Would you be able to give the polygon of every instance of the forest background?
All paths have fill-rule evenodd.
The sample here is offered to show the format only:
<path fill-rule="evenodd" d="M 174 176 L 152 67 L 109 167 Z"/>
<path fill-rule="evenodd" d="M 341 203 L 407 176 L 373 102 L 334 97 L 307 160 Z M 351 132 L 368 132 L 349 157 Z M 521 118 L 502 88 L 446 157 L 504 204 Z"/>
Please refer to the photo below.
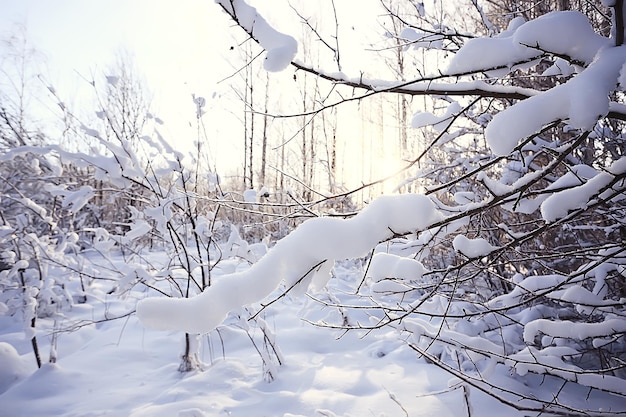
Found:
<path fill-rule="evenodd" d="M 165 120 L 153 106 L 151 89 L 131 54 L 121 53 L 106 70 L 76 71 L 80 92 L 71 100 L 40 68 L 40 54 L 29 44 L 28 31 L 9 35 L 2 63 L 0 187 L 1 313 L 22 324 L 38 367 L 45 363 L 38 341 L 45 337 L 49 362 L 56 362 L 57 335 L 87 325 L 68 316 L 70 307 L 87 302 L 92 286 L 107 282 L 122 301 L 132 294 L 123 312 L 94 319 L 92 323 L 134 315 L 137 291 L 150 298 L 139 318 L 149 326 L 181 330 L 185 333 L 180 372 L 200 370 L 198 335 L 215 331 L 221 316 L 237 310 L 261 329 L 267 350 L 261 355 L 269 379 L 277 375 L 272 365 L 280 356 L 260 313 L 285 296 L 322 290 L 337 262 L 347 259 L 360 265 L 352 304 L 330 295 L 319 303 L 339 313 L 340 321 L 316 324 L 346 331 L 369 331 L 389 327 L 397 329 L 409 349 L 462 381 L 464 388 L 480 390 L 519 410 L 560 414 L 603 414 L 618 411 L 568 402 L 567 388 L 575 384 L 619 405 L 624 396 L 625 336 L 624 303 L 624 178 L 626 174 L 623 131 L 624 10 L 622 1 L 459 2 L 379 2 L 356 13 L 352 2 L 294 2 L 283 6 L 218 0 L 208 11 L 222 23 L 208 36 L 216 39 L 219 58 L 203 65 L 220 76 L 212 91 L 193 91 L 189 85 L 168 104 L 167 88 L 153 97 L 166 113 L 173 107 L 190 109 L 183 120 Z M 508 372 L 523 378 L 530 373 L 552 380 L 554 391 L 515 393 L 499 377 Z M 225 308 L 198 325 L 189 306 L 214 303 L 221 295 Z M 241 301 L 226 291 L 229 281 L 250 287 Z M 279 278 L 267 292 L 254 280 L 256 273 Z M 245 261 L 250 273 L 224 267 L 232 259 Z M 358 230 L 341 241 L 340 231 L 350 223 Z M 147 255 L 157 250 L 167 255 L 157 263 Z M 367 310 L 366 323 L 352 318 Z M 263 301 L 275 290 L 278 294 L 271 302 Z M 199 54 L 191 41 L 185 46 Z"/>

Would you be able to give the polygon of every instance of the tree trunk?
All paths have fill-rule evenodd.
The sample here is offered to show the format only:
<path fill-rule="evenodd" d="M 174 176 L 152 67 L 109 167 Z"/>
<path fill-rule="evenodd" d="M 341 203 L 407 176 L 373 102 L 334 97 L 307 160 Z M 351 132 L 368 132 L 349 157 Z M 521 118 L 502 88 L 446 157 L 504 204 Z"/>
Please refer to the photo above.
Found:
<path fill-rule="evenodd" d="M 266 77 L 264 109 L 265 117 L 264 115 L 263 120 L 262 141 L 261 158 L 261 166 L 260 171 L 259 186 L 261 187 L 265 186 L 266 178 L 266 169 L 268 133 L 268 117 L 266 116 L 268 112 L 269 84 L 269 77 Z"/>

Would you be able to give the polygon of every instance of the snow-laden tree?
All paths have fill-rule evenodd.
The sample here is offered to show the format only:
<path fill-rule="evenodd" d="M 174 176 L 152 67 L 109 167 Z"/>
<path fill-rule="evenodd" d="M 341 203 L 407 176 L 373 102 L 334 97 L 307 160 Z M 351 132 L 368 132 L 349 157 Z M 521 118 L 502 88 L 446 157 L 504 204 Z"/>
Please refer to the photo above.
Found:
<path fill-rule="evenodd" d="M 269 71 L 295 70 L 310 73 L 335 85 L 354 88 L 355 96 L 320 102 L 316 112 L 379 94 L 427 96 L 435 103 L 447 103 L 441 110 L 415 113 L 411 126 L 427 130 L 430 142 L 422 154 L 405 156 L 414 182 L 425 187 L 424 195 L 407 194 L 381 197 L 354 217 L 313 219 L 302 224 L 249 270 L 222 277 L 194 299 L 146 299 L 137 306 L 140 319 L 149 327 L 204 333 L 215 329 L 231 312 L 249 304 L 262 303 L 282 284 L 283 293 L 322 289 L 336 260 L 367 256 L 367 267 L 354 288 L 361 299 L 355 306 L 326 304 L 332 307 L 369 311 L 370 320 L 323 324 L 345 329 L 373 329 L 391 325 L 404 335 L 409 347 L 458 378 L 460 386 L 481 390 L 518 409 L 566 415 L 620 413 L 624 409 L 606 409 L 592 401 L 598 391 L 626 398 L 626 303 L 626 246 L 626 170 L 623 89 L 626 79 L 625 13 L 623 1 L 595 2 L 587 15 L 575 10 L 534 13 L 531 21 L 508 3 L 507 27 L 501 28 L 487 6 L 473 0 L 466 5 L 481 27 L 467 23 L 459 30 L 443 2 L 436 11 L 424 3 L 412 2 L 412 16 L 397 16 L 406 28 L 399 33 L 405 55 L 432 51 L 435 57 L 449 56 L 445 63 L 437 61 L 430 74 L 420 73 L 401 81 L 338 72 L 299 60 L 297 39 L 279 31 L 244 0 L 216 1 L 223 10 L 266 51 L 264 66 Z M 588 402 L 564 403 L 560 394 L 576 384 L 588 387 Z M 524 384 L 514 387 L 500 378 L 508 371 Z M 488 32 L 488 36 L 471 35 L 467 29 Z M 543 382 L 541 390 L 527 388 Z M 559 2 L 561 10 L 571 3 Z"/>

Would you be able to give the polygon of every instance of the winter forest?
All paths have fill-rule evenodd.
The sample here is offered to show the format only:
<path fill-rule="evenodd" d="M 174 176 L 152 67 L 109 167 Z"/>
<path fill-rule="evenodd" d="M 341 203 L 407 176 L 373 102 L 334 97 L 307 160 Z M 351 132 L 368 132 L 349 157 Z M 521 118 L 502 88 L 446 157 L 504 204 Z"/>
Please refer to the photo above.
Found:
<path fill-rule="evenodd" d="M 306 1 L 203 0 L 205 9 L 218 24 L 212 46 L 221 56 L 210 64 L 224 74 L 212 91 L 189 91 L 182 120 L 162 118 L 140 64 L 125 52 L 110 57 L 111 67 L 73 74 L 83 91 L 78 98 L 53 81 L 26 29 L 1 32 L 0 65 L 0 416 L 153 416 L 162 417 L 253 416 L 609 416 L 626 414 L 626 8 L 623 0 Z"/>

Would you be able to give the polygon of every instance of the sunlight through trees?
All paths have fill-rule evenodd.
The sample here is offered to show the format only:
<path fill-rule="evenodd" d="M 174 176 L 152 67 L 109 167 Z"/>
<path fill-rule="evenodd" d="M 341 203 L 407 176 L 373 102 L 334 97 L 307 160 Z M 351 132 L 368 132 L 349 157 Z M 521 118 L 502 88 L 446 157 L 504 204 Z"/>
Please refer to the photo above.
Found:
<path fill-rule="evenodd" d="M 150 89 L 130 55 L 120 55 L 115 65 L 81 80 L 91 92 L 90 109 L 75 108 L 37 66 L 37 57 L 26 38 L 11 37 L 0 67 L 7 81 L 0 83 L 0 318 L 8 329 L 18 326 L 29 349 L 17 345 L 11 331 L 0 333 L 0 363 L 20 363 L 23 354 L 42 370 L 64 361 L 63 335 L 140 322 L 147 328 L 178 333 L 178 371 L 184 375 L 212 375 L 217 358 L 229 359 L 228 346 L 247 346 L 259 360 L 263 381 L 279 383 L 290 357 L 281 351 L 280 312 L 299 310 L 308 329 L 358 337 L 379 359 L 393 352 L 410 352 L 410 359 L 447 375 L 448 383 L 431 395 L 458 393 L 461 409 L 469 416 L 493 401 L 516 415 L 617 415 L 626 412 L 626 163 L 624 86 L 626 82 L 625 11 L 623 1 L 495 1 L 415 2 L 387 0 L 364 5 L 358 18 L 353 4 L 330 1 L 266 4 L 244 0 L 216 0 L 213 9 L 232 25 L 215 46 L 229 50 L 231 74 L 219 82 L 224 95 L 192 93 L 188 99 L 191 138 L 169 130 L 156 112 Z M 11 377 L 0 373 L 0 398 L 16 410 L 26 406 L 11 389 L 30 382 L 33 372 L 16 365 Z M 237 142 L 236 160 L 217 160 L 215 149 Z M 266 410 L 288 416 L 327 409 L 320 401 L 312 408 Z M 413 412 L 385 388 L 387 398 L 408 416 Z M 231 113 L 236 123 L 216 119 L 217 109 Z M 220 124 L 229 135 L 215 136 L 212 124 Z M 375 337 L 395 340 L 381 345 Z"/>

